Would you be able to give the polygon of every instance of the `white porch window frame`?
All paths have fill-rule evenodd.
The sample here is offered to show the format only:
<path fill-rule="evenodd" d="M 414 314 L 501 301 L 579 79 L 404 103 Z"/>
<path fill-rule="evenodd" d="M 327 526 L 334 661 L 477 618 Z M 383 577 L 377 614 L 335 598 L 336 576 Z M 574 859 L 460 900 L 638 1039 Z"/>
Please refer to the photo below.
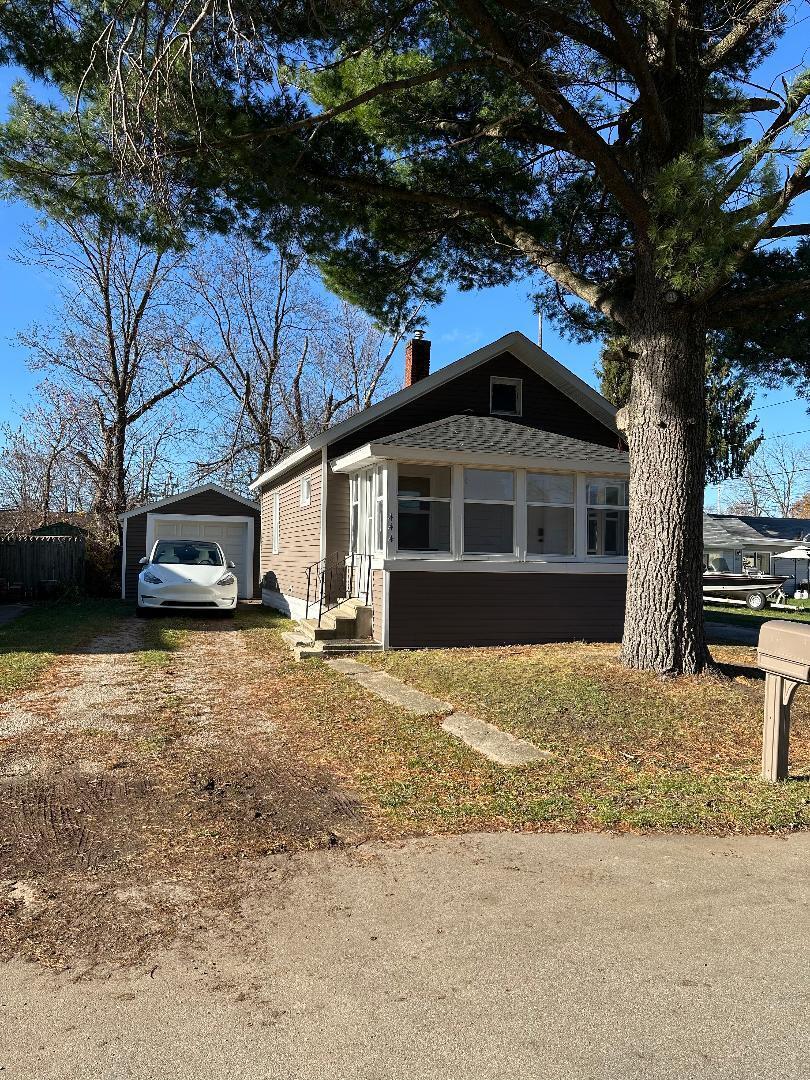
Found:
<path fill-rule="evenodd" d="M 447 560 L 454 557 L 456 550 L 456 544 L 454 536 L 454 507 L 456 476 L 456 467 L 448 464 L 431 465 L 430 468 L 447 468 L 450 475 L 450 496 L 428 496 L 415 498 L 399 495 L 399 483 L 400 469 L 411 470 L 420 469 L 420 463 L 410 464 L 406 462 L 392 463 L 388 466 L 389 520 L 393 525 L 393 529 L 388 528 L 393 551 L 391 557 L 401 556 L 407 558 Z M 400 501 L 441 503 L 448 504 L 450 509 L 450 541 L 449 550 L 445 552 L 415 549 L 399 549 L 399 513 Z"/>
<path fill-rule="evenodd" d="M 552 472 L 548 470 L 522 470 L 522 474 L 525 497 L 522 501 L 525 512 L 525 520 L 522 527 L 524 536 L 526 561 L 570 561 L 578 558 L 578 526 L 582 515 L 578 503 L 579 487 L 577 474 L 573 472 Z M 558 509 L 569 509 L 573 512 L 572 535 L 572 549 L 570 553 L 529 552 L 528 531 L 528 511 L 530 507 L 538 507 Z M 550 476 L 570 479 L 573 497 L 573 502 L 553 502 L 528 499 L 528 476 Z"/>
<path fill-rule="evenodd" d="M 483 570 L 488 562 L 506 570 L 509 564 L 529 565 L 539 570 L 545 564 L 549 566 L 568 564 L 571 571 L 576 566 L 603 567 L 606 573 L 611 565 L 624 568 L 627 562 L 627 556 L 593 556 L 588 554 L 587 515 L 587 484 L 592 482 L 627 483 L 627 474 L 603 473 L 568 467 L 563 462 L 538 465 L 528 469 L 503 465 L 465 464 L 440 459 L 438 455 L 431 462 L 379 458 L 375 464 L 379 471 L 385 517 L 384 550 L 374 553 L 374 565 L 381 569 L 385 563 L 418 565 L 451 563 L 459 570 L 462 564 L 480 564 Z M 399 550 L 398 525 L 398 481 L 400 469 L 416 469 L 425 464 L 447 466 L 451 469 L 450 524 L 451 537 L 450 552 Z M 514 520 L 514 553 L 465 553 L 463 549 L 464 501 L 464 468 L 485 469 L 490 468 L 498 472 L 511 472 L 515 479 Z M 574 555 L 529 554 L 527 550 L 527 477 L 528 473 L 573 476 L 575 488 L 574 511 Z M 363 470 L 348 472 L 350 493 L 350 519 L 354 480 Z"/>
<path fill-rule="evenodd" d="M 311 506 L 312 480 L 310 476 L 305 476 L 300 479 L 299 502 L 301 508 L 305 508 Z"/>
<path fill-rule="evenodd" d="M 591 553 L 588 537 L 588 524 L 590 517 L 590 510 L 606 512 L 613 511 L 624 513 L 629 520 L 629 480 L 608 475 L 600 475 L 595 473 L 583 476 L 584 490 L 585 545 L 584 550 L 585 558 L 596 561 L 611 560 L 619 560 L 626 561 L 627 555 L 608 553 Z M 588 487 L 597 484 L 617 486 L 624 489 L 624 500 L 613 504 L 591 502 L 588 496 Z"/>
<path fill-rule="evenodd" d="M 478 466 L 462 466 L 461 506 L 459 516 L 461 520 L 461 553 L 464 560 L 481 561 L 512 561 L 516 559 L 525 559 L 525 543 L 518 532 L 518 507 L 522 506 L 525 532 L 525 470 L 523 470 L 523 489 L 521 498 L 516 469 L 500 468 L 482 468 Z M 512 549 L 508 552 L 478 552 L 466 550 L 465 525 L 466 508 L 468 504 L 482 506 L 510 506 L 512 510 Z M 465 473 L 469 472 L 494 472 L 512 476 L 512 500 L 496 499 L 467 498 L 465 486 Z M 451 505 L 451 521 L 453 508 Z"/>
<path fill-rule="evenodd" d="M 379 464 L 358 470 L 349 474 L 349 550 L 348 554 L 362 554 L 376 556 L 381 556 L 385 553 L 386 543 L 386 530 L 385 511 L 387 498 L 386 465 Z M 360 546 L 368 549 L 363 551 L 358 550 Z"/>

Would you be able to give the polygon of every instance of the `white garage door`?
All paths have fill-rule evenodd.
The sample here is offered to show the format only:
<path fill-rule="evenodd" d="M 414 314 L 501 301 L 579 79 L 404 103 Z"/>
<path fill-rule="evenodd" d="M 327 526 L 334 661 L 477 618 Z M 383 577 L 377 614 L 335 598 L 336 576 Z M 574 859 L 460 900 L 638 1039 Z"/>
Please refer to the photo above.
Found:
<path fill-rule="evenodd" d="M 167 516 L 149 515 L 152 527 L 152 542 L 158 539 L 204 539 L 218 541 L 224 552 L 227 560 L 235 563 L 235 572 L 238 582 L 238 594 L 240 598 L 249 598 L 252 594 L 252 570 L 248 523 L 221 521 L 192 516 Z"/>

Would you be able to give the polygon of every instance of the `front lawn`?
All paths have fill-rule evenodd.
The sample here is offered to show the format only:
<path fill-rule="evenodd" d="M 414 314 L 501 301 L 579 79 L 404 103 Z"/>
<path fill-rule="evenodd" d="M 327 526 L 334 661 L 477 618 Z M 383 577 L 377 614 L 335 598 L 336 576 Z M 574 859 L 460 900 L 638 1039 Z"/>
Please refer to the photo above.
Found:
<path fill-rule="evenodd" d="M 553 753 L 552 758 L 525 768 L 506 769 L 490 763 L 442 731 L 439 718 L 418 719 L 401 714 L 381 727 L 378 717 L 359 714 L 350 724 L 321 719 L 318 730 L 328 736 L 332 755 L 396 826 L 413 830 L 510 828 L 729 831 L 760 832 L 810 827 L 810 691 L 800 690 L 794 702 L 790 781 L 774 787 L 759 780 L 763 687 L 752 648 L 718 647 L 714 654 L 726 667 L 727 678 L 707 677 L 663 681 L 647 674 L 631 672 L 618 665 L 615 646 L 577 644 L 496 649 L 401 652 L 364 656 L 363 660 Z M 336 675 L 342 693 L 356 694 Z"/>

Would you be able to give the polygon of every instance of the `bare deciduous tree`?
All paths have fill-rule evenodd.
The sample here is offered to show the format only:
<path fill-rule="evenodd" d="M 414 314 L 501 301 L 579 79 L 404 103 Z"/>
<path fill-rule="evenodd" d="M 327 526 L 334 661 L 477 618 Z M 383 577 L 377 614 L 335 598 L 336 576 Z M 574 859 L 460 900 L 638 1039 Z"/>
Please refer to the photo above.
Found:
<path fill-rule="evenodd" d="M 209 247 L 207 256 L 198 254 L 189 275 L 208 331 L 199 333 L 194 345 L 200 365 L 210 368 L 211 376 L 207 381 L 209 446 L 217 452 L 207 461 L 198 463 L 198 477 L 217 475 L 240 487 L 311 436 L 346 415 L 368 407 L 389 385 L 387 378 L 393 353 L 419 312 L 388 335 L 361 312 L 344 302 L 330 303 L 316 287 L 314 276 L 299 253 L 269 254 L 242 239 Z"/>
<path fill-rule="evenodd" d="M 788 517 L 793 516 L 797 499 L 806 490 L 807 478 L 810 473 L 810 450 L 805 447 L 796 447 L 782 439 L 776 439 L 754 457 L 746 469 L 742 477 L 732 485 L 733 496 L 726 512 L 743 514 Z"/>
<path fill-rule="evenodd" d="M 47 396 L 55 418 L 63 414 L 67 403 L 74 421 L 64 439 L 93 482 L 92 509 L 115 532 L 117 515 L 125 510 L 132 496 L 143 496 L 143 483 L 133 491 L 128 481 L 134 453 L 163 426 L 156 413 L 203 371 L 206 365 L 192 347 L 190 330 L 178 311 L 186 296 L 182 274 L 183 256 L 156 250 L 125 235 L 123 231 L 90 217 L 55 221 L 43 229 L 28 230 L 28 248 L 17 259 L 46 268 L 58 282 L 59 307 L 56 318 L 47 324 L 36 324 L 18 336 L 21 344 L 29 351 L 31 368 L 46 373 Z"/>

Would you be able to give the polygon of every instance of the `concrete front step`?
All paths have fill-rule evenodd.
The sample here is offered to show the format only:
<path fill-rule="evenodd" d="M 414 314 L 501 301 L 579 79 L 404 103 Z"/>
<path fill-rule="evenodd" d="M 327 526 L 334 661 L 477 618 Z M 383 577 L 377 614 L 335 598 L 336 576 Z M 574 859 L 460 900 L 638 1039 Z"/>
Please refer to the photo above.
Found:
<path fill-rule="evenodd" d="M 299 642 L 294 647 L 294 652 L 297 659 L 320 658 L 328 658 L 368 652 L 381 651 L 382 647 L 380 643 L 367 639 L 334 639 L 326 641 L 318 641 L 309 643 Z"/>
<path fill-rule="evenodd" d="M 323 615 L 320 627 L 316 618 L 303 619 L 299 621 L 301 636 L 311 643 L 334 640 L 365 640 L 371 638 L 372 628 L 372 609 L 355 599 L 350 599 Z"/>

